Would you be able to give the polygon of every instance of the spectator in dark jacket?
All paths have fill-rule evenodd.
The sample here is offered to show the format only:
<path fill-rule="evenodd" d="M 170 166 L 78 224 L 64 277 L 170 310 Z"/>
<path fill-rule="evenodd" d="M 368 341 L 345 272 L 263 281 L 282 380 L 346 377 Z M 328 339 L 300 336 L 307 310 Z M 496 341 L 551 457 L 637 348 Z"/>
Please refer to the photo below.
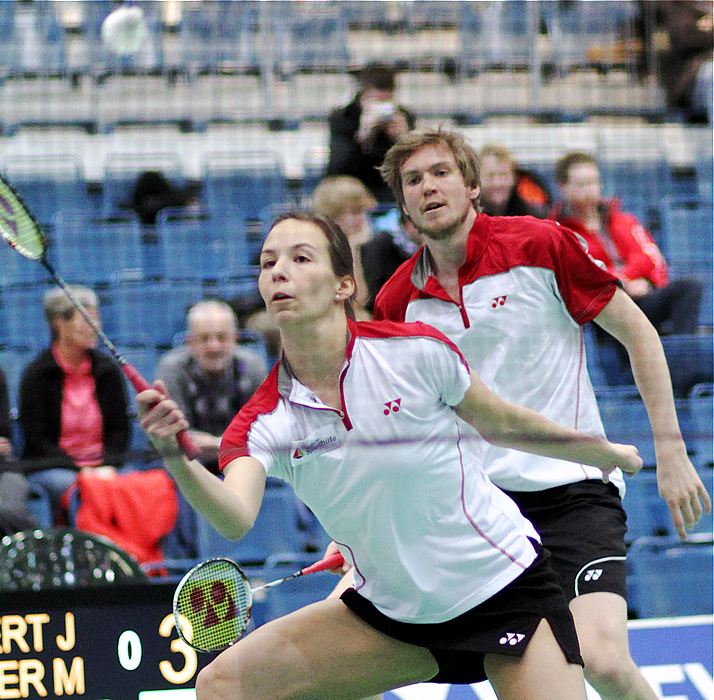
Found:
<path fill-rule="evenodd" d="M 396 81 L 395 70 L 383 64 L 371 63 L 364 67 L 358 75 L 358 92 L 349 104 L 334 111 L 329 117 L 330 141 L 330 152 L 326 175 L 349 175 L 361 180 L 379 202 L 393 202 L 392 192 L 383 181 L 377 169 L 382 164 L 384 156 L 400 135 L 414 128 L 416 119 L 407 109 L 395 103 Z"/>
<path fill-rule="evenodd" d="M 54 505 L 58 507 L 62 495 L 74 481 L 78 469 L 90 469 L 99 476 L 111 476 L 123 462 L 129 445 L 130 429 L 127 397 L 121 371 L 107 355 L 98 352 L 96 333 L 72 304 L 61 289 L 52 289 L 44 297 L 44 312 L 51 330 L 52 345 L 33 359 L 23 372 L 20 388 L 20 421 L 24 436 L 24 459 L 32 472 L 30 479 L 38 482 L 46 488 Z M 84 287 L 73 287 L 72 292 L 99 324 L 98 301 L 94 291 Z"/>
<path fill-rule="evenodd" d="M 10 407 L 7 385 L 4 373 L 0 368 L 0 536 L 35 527 L 37 523 L 28 508 L 28 497 L 29 487 L 25 476 L 18 471 L 18 465 L 12 454 L 12 447 L 10 439 Z"/>
<path fill-rule="evenodd" d="M 662 69 L 664 84 L 670 106 L 684 110 L 686 116 L 693 121 L 712 120 L 712 61 L 714 50 L 714 28 L 712 4 L 711 0 L 667 0 L 657 4 L 657 8 L 661 13 L 663 26 L 669 38 L 669 50 L 662 64 Z"/>
<path fill-rule="evenodd" d="M 506 147 L 495 144 L 484 145 L 479 154 L 481 170 L 481 205 L 484 212 L 494 216 L 520 216 L 529 215 L 541 217 L 545 216 L 549 196 L 546 190 L 529 175 L 529 190 L 525 190 L 525 183 L 521 186 L 517 165 L 514 157 Z"/>

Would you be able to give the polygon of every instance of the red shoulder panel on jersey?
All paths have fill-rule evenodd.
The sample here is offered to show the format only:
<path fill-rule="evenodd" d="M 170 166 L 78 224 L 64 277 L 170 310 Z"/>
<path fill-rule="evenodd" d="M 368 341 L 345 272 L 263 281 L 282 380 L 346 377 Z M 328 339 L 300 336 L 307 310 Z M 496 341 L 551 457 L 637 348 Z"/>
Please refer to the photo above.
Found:
<path fill-rule="evenodd" d="M 276 407 L 280 398 L 278 387 L 278 374 L 280 365 L 278 361 L 264 381 L 231 421 L 222 438 L 219 451 L 218 466 L 221 471 L 232 461 L 240 457 L 249 456 L 248 447 L 248 435 L 252 425 L 260 415 L 271 413 Z"/>

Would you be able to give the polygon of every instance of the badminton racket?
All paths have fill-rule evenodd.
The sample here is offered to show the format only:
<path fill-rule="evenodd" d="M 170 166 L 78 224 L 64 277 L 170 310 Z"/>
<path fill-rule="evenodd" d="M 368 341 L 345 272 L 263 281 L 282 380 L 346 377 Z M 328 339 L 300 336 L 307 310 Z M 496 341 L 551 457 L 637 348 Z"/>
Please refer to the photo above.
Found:
<path fill-rule="evenodd" d="M 338 552 L 288 576 L 251 588 L 246 575 L 236 562 L 226 558 L 212 558 L 197 565 L 187 572 L 178 585 L 174 594 L 173 607 L 176 629 L 181 639 L 199 652 L 210 653 L 222 651 L 237 642 L 245 631 L 251 616 L 253 595 L 257 591 L 274 587 L 294 578 L 340 567 L 344 562 L 342 554 Z"/>
<path fill-rule="evenodd" d="M 14 189 L 4 178 L 0 175 L 0 234 L 13 249 L 26 258 L 41 262 L 56 284 L 60 286 L 73 305 L 97 335 L 137 392 L 152 388 L 138 370 L 125 359 L 76 297 L 48 260 L 46 254 L 47 240 L 39 224 Z M 178 433 L 176 437 L 182 452 L 191 460 L 200 453 L 185 430 Z"/>

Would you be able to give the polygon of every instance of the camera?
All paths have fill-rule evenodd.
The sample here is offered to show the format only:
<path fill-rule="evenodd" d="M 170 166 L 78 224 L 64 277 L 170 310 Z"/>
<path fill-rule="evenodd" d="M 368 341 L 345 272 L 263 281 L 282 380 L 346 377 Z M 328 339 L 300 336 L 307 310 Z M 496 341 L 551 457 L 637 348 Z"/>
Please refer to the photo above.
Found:
<path fill-rule="evenodd" d="M 380 119 L 387 119 L 395 114 L 397 110 L 396 105 L 392 102 L 384 101 L 382 102 L 376 102 L 372 105 L 372 109 L 375 115 Z"/>

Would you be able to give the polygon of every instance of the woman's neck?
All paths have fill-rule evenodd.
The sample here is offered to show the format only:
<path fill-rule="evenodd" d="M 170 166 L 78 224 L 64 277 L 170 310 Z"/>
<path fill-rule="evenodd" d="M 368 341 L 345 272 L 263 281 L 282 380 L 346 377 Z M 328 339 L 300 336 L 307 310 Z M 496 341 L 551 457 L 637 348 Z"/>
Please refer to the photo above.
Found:
<path fill-rule="evenodd" d="M 296 326 L 281 329 L 282 346 L 287 360 L 294 374 L 300 382 L 311 389 L 324 400 L 322 393 L 338 388 L 338 380 L 344 365 L 348 334 L 347 320 L 343 313 L 323 320 L 316 324 Z"/>
<path fill-rule="evenodd" d="M 83 349 L 67 343 L 60 339 L 55 342 L 54 347 L 64 362 L 73 367 L 78 367 L 87 357 L 87 352 Z"/>

